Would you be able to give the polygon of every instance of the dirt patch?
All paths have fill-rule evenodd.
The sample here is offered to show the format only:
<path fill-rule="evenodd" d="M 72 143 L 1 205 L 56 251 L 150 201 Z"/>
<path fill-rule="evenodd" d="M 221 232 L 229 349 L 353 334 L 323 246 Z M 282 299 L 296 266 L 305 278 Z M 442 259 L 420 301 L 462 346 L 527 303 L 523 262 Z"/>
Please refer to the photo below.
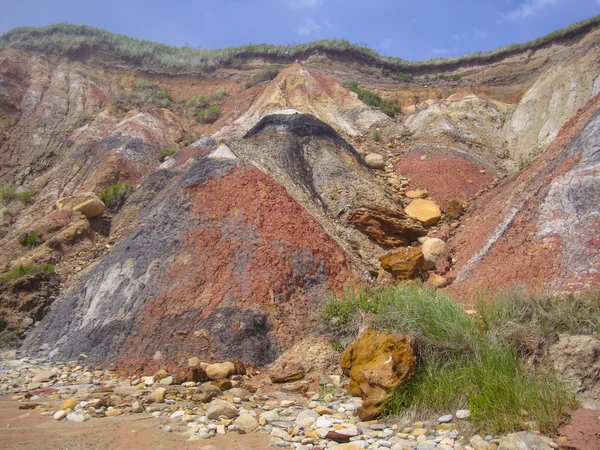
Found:
<path fill-rule="evenodd" d="M 478 192 L 485 188 L 496 176 L 495 171 L 489 167 L 477 162 L 472 158 L 449 150 L 441 151 L 436 149 L 435 153 L 424 150 L 415 150 L 404 155 L 394 166 L 395 171 L 400 173 L 410 179 L 410 189 L 425 189 L 430 192 L 441 207 L 445 208 L 450 201 L 456 200 L 460 202 L 469 200 Z"/>
<path fill-rule="evenodd" d="M 49 416 L 42 416 L 36 411 L 18 410 L 19 403 L 0 396 L 0 438 L 5 449 L 26 449 L 37 450 L 41 448 L 48 449 L 96 449 L 100 448 L 121 449 L 198 449 L 205 445 L 212 445 L 220 450 L 259 450 L 267 448 L 269 444 L 269 438 L 266 434 L 254 433 L 239 435 L 230 433 L 224 436 L 218 436 L 209 440 L 198 442 L 187 442 L 185 436 L 177 433 L 168 433 L 159 428 L 162 423 L 160 419 L 149 417 L 139 417 L 128 415 L 81 423 L 65 421 L 56 422 Z"/>
<path fill-rule="evenodd" d="M 579 409 L 573 413 L 570 423 L 561 429 L 561 434 L 567 437 L 567 441 L 563 444 L 563 448 L 578 450 L 598 450 L 600 447 L 600 411 L 587 409 Z"/>

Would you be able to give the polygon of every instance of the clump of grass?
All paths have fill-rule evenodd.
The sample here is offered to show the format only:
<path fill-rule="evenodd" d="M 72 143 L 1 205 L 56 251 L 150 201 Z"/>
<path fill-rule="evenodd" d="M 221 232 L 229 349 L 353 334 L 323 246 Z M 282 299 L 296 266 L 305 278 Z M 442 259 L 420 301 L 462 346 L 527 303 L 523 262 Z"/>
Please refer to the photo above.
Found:
<path fill-rule="evenodd" d="M 154 82 L 144 80 L 135 83 L 131 89 L 120 88 L 113 98 L 113 102 L 118 108 L 126 110 L 133 107 L 138 108 L 145 107 L 168 107 L 172 101 L 171 94 Z"/>
<path fill-rule="evenodd" d="M 217 121 L 221 114 L 221 110 L 218 106 L 214 105 L 199 112 L 196 118 L 199 122 L 204 123 L 213 123 Z"/>
<path fill-rule="evenodd" d="M 250 79 L 246 82 L 245 87 L 247 89 L 257 84 L 274 79 L 279 73 L 279 69 L 273 66 L 267 66 L 251 76 Z"/>
<path fill-rule="evenodd" d="M 357 82 L 350 82 L 349 89 L 357 94 L 359 99 L 364 103 L 370 106 L 376 107 L 378 108 L 387 115 L 393 118 L 402 111 L 396 100 L 384 99 L 375 92 L 360 88 Z"/>
<path fill-rule="evenodd" d="M 195 97 L 189 100 L 186 104 L 186 108 L 197 108 L 195 109 L 205 108 L 215 103 L 218 103 L 223 101 L 227 98 L 229 94 L 223 90 L 219 90 L 209 94 L 201 95 Z"/>
<path fill-rule="evenodd" d="M 468 315 L 460 305 L 446 294 L 411 285 L 402 285 L 348 292 L 343 298 L 330 298 L 323 307 L 323 315 L 328 326 L 337 332 L 337 336 L 355 337 L 361 322 L 368 320 L 373 328 L 414 335 L 417 343 L 418 369 L 410 382 L 396 391 L 385 407 L 387 414 L 398 414 L 407 410 L 414 410 L 420 414 L 435 413 L 446 413 L 456 408 L 467 407 L 471 410 L 473 424 L 492 433 L 506 432 L 520 429 L 523 420 L 535 421 L 543 432 L 555 431 L 557 427 L 568 415 L 568 409 L 575 405 L 575 400 L 555 378 L 536 369 L 523 370 L 516 345 L 489 326 L 483 326 L 477 318 Z"/>
<path fill-rule="evenodd" d="M 20 241 L 21 245 L 25 246 L 26 247 L 34 247 L 40 244 L 42 236 L 39 232 L 28 232 L 21 236 Z"/>
<path fill-rule="evenodd" d="M 0 203 L 5 205 L 10 203 L 13 201 L 19 201 L 26 204 L 29 204 L 33 202 L 33 194 L 25 190 L 20 191 L 11 184 L 4 184 L 0 186 Z"/>
<path fill-rule="evenodd" d="M 434 78 L 438 79 L 442 79 L 442 80 L 446 79 L 454 81 L 457 81 L 461 79 L 462 77 L 461 75 L 457 74 L 448 75 L 444 74 L 439 74 Z"/>
<path fill-rule="evenodd" d="M 525 296 L 517 290 L 505 292 L 496 297 L 494 301 L 489 301 L 481 294 L 477 300 L 476 305 L 486 330 L 495 335 L 503 336 L 506 340 L 515 346 L 521 355 L 528 356 L 543 349 L 545 345 L 552 343 L 558 333 L 577 334 L 591 334 L 595 332 L 600 333 L 600 295 L 557 297 L 546 295 Z"/>
<path fill-rule="evenodd" d="M 130 185 L 123 183 L 119 182 L 103 190 L 99 197 L 110 211 L 114 211 L 118 210 L 123 203 L 127 196 L 133 189 Z"/>
<path fill-rule="evenodd" d="M 379 142 L 381 141 L 381 134 L 379 129 L 375 128 L 372 133 L 372 137 L 374 141 Z"/>
<path fill-rule="evenodd" d="M 42 264 L 40 267 L 34 264 L 28 263 L 26 264 L 20 264 L 0 276 L 0 283 L 3 284 L 15 279 L 18 279 L 26 275 L 36 273 L 45 273 L 50 274 L 54 273 L 55 269 L 54 265 L 48 264 Z"/>

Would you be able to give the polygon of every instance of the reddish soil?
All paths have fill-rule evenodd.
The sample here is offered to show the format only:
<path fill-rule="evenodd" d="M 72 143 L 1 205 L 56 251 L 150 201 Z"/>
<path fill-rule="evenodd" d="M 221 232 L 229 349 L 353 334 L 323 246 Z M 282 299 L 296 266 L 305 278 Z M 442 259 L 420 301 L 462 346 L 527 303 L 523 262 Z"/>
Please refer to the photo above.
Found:
<path fill-rule="evenodd" d="M 119 358 L 123 369 L 138 370 L 158 350 L 169 349 L 168 360 L 184 362 L 192 354 L 207 360 L 234 355 L 246 362 L 267 363 L 274 358 L 277 349 L 285 350 L 312 328 L 315 307 L 328 291 L 338 292 L 353 277 L 343 251 L 321 227 L 286 191 L 284 187 L 255 168 L 245 167 L 232 170 L 227 175 L 187 189 L 193 204 L 193 215 L 201 219 L 200 225 L 186 234 L 184 248 L 164 275 L 163 294 L 156 298 L 149 300 Z M 218 342 L 210 330 L 217 321 L 228 328 L 232 342 Z M 234 341 L 239 333 L 240 341 Z"/>
<path fill-rule="evenodd" d="M 574 412 L 571 418 L 571 422 L 561 429 L 561 434 L 567 437 L 567 441 L 563 444 L 563 448 L 578 450 L 596 450 L 600 449 L 600 411 L 587 409 L 582 408 Z"/>
<path fill-rule="evenodd" d="M 470 158 L 451 151 L 438 151 L 429 153 L 422 151 L 412 151 L 402 156 L 400 160 L 393 166 L 395 170 L 410 179 L 410 189 L 424 189 L 431 193 L 440 207 L 445 208 L 450 201 L 456 200 L 461 202 L 469 200 L 479 191 L 486 187 L 496 176 L 494 170 Z M 423 155 L 427 156 L 425 160 L 420 160 Z"/>
<path fill-rule="evenodd" d="M 455 234 L 449 242 L 456 261 L 450 276 L 457 276 L 460 271 L 484 246 L 493 233 L 516 207 L 518 212 L 505 231 L 482 259 L 466 276 L 465 280 L 453 284 L 449 290 L 464 301 L 473 301 L 480 288 L 485 287 L 493 292 L 518 285 L 526 290 L 551 289 L 550 283 L 562 276 L 565 280 L 559 281 L 564 284 L 569 282 L 569 275 L 561 265 L 563 242 L 561 236 L 550 235 L 542 239 L 536 237 L 540 206 L 553 179 L 566 173 L 579 162 L 577 157 L 563 159 L 559 164 L 560 157 L 571 141 L 583 128 L 600 105 L 600 95 L 598 95 L 576 114 L 561 130 L 542 157 L 520 172 L 506 179 L 495 190 L 477 199 Z M 594 245 L 591 238 L 588 245 Z"/>
<path fill-rule="evenodd" d="M 18 410 L 19 404 L 4 396 L 0 400 L 0 440 L 4 449 L 96 449 L 100 448 L 111 449 L 150 449 L 154 450 L 171 449 L 199 449 L 211 445 L 220 450 L 261 450 L 269 447 L 269 438 L 266 434 L 252 433 L 241 435 L 231 433 L 204 441 L 190 442 L 180 433 L 167 433 L 159 428 L 162 423 L 160 419 L 144 416 L 129 415 L 111 418 L 95 419 L 81 424 L 67 421 L 56 422 L 49 416 L 41 416 L 38 411 Z M 60 402 L 56 402 L 56 408 Z"/>

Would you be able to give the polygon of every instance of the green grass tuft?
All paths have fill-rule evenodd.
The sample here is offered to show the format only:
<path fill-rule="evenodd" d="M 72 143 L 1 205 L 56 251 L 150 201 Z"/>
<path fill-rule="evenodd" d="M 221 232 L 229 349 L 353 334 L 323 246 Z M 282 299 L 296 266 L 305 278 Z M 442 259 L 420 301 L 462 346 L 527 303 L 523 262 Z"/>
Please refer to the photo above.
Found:
<path fill-rule="evenodd" d="M 221 114 L 221 110 L 218 106 L 214 105 L 199 112 L 196 118 L 199 122 L 208 124 L 213 123 L 217 121 Z"/>
<path fill-rule="evenodd" d="M 394 117 L 401 112 L 401 108 L 396 100 L 392 100 L 384 99 L 375 92 L 366 90 L 360 88 L 357 82 L 350 82 L 349 89 L 357 94 L 359 99 L 364 103 L 370 106 L 376 107 L 390 117 Z"/>
<path fill-rule="evenodd" d="M 375 142 L 380 142 L 382 138 L 381 134 L 379 129 L 375 128 L 372 132 L 372 137 Z"/>
<path fill-rule="evenodd" d="M 20 239 L 20 242 L 22 246 L 29 247 L 34 247 L 40 244 L 42 235 L 38 232 L 27 232 L 29 233 L 25 233 Z"/>
<path fill-rule="evenodd" d="M 110 211 L 116 211 L 122 204 L 127 196 L 133 189 L 130 185 L 123 183 L 119 182 L 114 185 L 103 190 L 99 197 Z"/>
<path fill-rule="evenodd" d="M 0 276 L 0 283 L 3 284 L 9 281 L 13 280 L 18 279 L 26 275 L 30 274 L 43 272 L 49 274 L 53 274 L 55 271 L 55 267 L 50 264 L 42 264 L 40 267 L 34 264 L 28 263 L 26 264 L 20 264 L 16 266 L 7 272 Z"/>
<path fill-rule="evenodd" d="M 504 337 L 501 318 L 492 321 L 489 317 L 503 317 L 499 313 L 485 315 L 483 321 L 465 313 L 464 309 L 446 294 L 411 285 L 361 289 L 358 293 L 348 292 L 341 298 L 331 298 L 323 306 L 323 316 L 329 328 L 334 330 L 334 340 L 354 339 L 360 326 L 366 322 L 373 328 L 414 335 L 417 343 L 418 369 L 411 382 L 397 390 L 386 406 L 387 414 L 399 414 L 411 409 L 419 414 L 440 414 L 467 406 L 472 412 L 471 422 L 479 428 L 494 433 L 506 432 L 520 429 L 523 421 L 535 421 L 543 432 L 553 432 L 568 415 L 568 410 L 576 404 L 574 398 L 554 377 L 534 368 L 527 371 L 522 367 L 518 346 L 510 339 Z"/>
<path fill-rule="evenodd" d="M 33 201 L 33 194 L 27 191 L 20 191 L 11 184 L 4 184 L 0 186 L 0 204 L 6 205 L 14 201 L 19 201 L 26 204 L 31 204 Z"/>

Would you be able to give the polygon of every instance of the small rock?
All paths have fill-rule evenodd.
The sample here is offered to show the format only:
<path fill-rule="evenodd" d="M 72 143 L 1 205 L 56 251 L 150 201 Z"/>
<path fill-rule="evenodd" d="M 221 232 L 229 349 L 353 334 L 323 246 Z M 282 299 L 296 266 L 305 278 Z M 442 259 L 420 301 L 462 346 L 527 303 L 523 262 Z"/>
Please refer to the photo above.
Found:
<path fill-rule="evenodd" d="M 54 412 L 53 418 L 54 420 L 59 421 L 65 419 L 67 415 L 67 412 L 63 410 L 60 410 L 55 413 Z"/>
<path fill-rule="evenodd" d="M 242 413 L 235 419 L 234 424 L 241 429 L 247 432 L 254 431 L 259 425 L 258 421 L 248 413 Z"/>
<path fill-rule="evenodd" d="M 162 385 L 169 385 L 173 384 L 174 378 L 173 380 L 173 376 L 168 376 L 162 379 L 161 379 L 159 383 Z"/>
<path fill-rule="evenodd" d="M 232 404 L 224 400 L 216 399 L 211 402 L 208 406 L 206 412 L 206 416 L 210 419 L 214 420 L 219 418 L 220 416 L 224 416 L 230 419 L 235 418 L 238 414 L 238 409 Z"/>
<path fill-rule="evenodd" d="M 470 410 L 458 410 L 455 415 L 458 419 L 463 420 L 464 420 L 470 417 L 471 413 L 470 414 Z"/>
<path fill-rule="evenodd" d="M 71 398 L 62 403 L 60 410 L 74 410 L 78 403 L 78 400 L 75 398 Z"/>
<path fill-rule="evenodd" d="M 123 411 L 120 409 L 114 408 L 106 411 L 105 414 L 108 418 L 109 417 L 119 416 L 123 414 Z"/>
<path fill-rule="evenodd" d="M 438 418 L 438 422 L 441 423 L 447 423 L 452 421 L 453 420 L 453 416 L 450 414 L 446 415 L 445 415 Z"/>
<path fill-rule="evenodd" d="M 233 363 L 229 362 L 225 362 L 223 363 L 217 363 L 208 365 L 205 370 L 207 376 L 212 380 L 220 380 L 228 378 L 230 376 L 235 374 L 235 367 Z"/>
<path fill-rule="evenodd" d="M 142 413 L 144 410 L 143 406 L 140 405 L 139 402 L 135 401 L 132 405 L 132 413 Z"/>
<path fill-rule="evenodd" d="M 385 168 L 385 161 L 384 157 L 376 153 L 369 153 L 365 158 L 365 162 L 369 167 L 373 169 L 377 169 L 381 170 Z"/>
<path fill-rule="evenodd" d="M 405 208 L 405 213 L 411 218 L 419 221 L 425 226 L 433 225 L 440 220 L 442 214 L 438 205 L 433 200 L 415 199 Z"/>
<path fill-rule="evenodd" d="M 166 389 L 162 387 L 158 387 L 152 394 L 152 396 L 157 403 L 164 403 L 165 399 L 165 397 Z"/>

